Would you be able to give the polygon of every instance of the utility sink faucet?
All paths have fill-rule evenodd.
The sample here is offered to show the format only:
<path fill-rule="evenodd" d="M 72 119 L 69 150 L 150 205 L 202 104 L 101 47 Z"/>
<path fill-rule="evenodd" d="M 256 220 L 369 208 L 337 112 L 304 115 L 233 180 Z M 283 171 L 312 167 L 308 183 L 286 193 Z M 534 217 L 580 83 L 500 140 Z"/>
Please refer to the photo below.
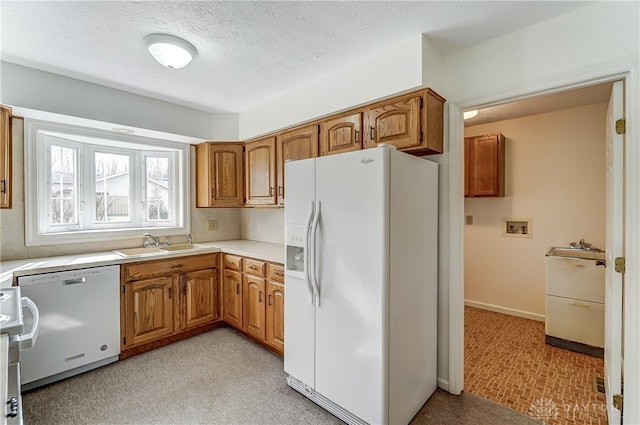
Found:
<path fill-rule="evenodd" d="M 152 239 L 153 241 L 153 243 L 149 243 L 149 241 L 145 240 L 143 244 L 144 247 L 155 246 L 160 246 L 160 242 L 158 238 L 155 236 L 149 233 L 145 233 L 144 236 Z"/>
<path fill-rule="evenodd" d="M 591 251 L 598 252 L 602 252 L 602 250 L 598 248 L 594 247 L 593 247 L 591 243 L 587 243 L 583 238 L 581 238 L 578 243 L 574 242 L 571 242 L 570 245 L 572 248 Z"/>

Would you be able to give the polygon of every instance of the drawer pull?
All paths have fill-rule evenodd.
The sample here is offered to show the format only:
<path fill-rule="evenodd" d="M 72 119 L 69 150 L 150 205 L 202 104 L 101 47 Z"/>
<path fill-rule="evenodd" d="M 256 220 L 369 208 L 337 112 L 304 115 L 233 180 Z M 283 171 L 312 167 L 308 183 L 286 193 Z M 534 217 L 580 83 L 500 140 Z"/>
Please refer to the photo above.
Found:
<path fill-rule="evenodd" d="M 174 269 L 182 268 L 184 266 L 181 264 L 175 264 L 177 265 L 172 265 L 171 268 Z"/>
<path fill-rule="evenodd" d="M 261 290 L 259 293 L 259 302 L 262 302 L 263 300 L 263 294 Z"/>
<path fill-rule="evenodd" d="M 268 305 L 271 306 L 272 304 L 272 294 L 269 294 L 268 299 Z"/>
<path fill-rule="evenodd" d="M 273 273 L 277 276 L 282 276 L 280 277 L 284 276 L 283 272 L 277 271 L 276 271 Z"/>
<path fill-rule="evenodd" d="M 236 285 L 236 294 L 240 294 L 240 286 L 238 282 Z"/>
<path fill-rule="evenodd" d="M 570 304 L 574 306 L 581 307 L 586 307 L 586 308 L 590 307 L 590 305 L 586 303 L 577 302 L 573 301 L 571 301 Z"/>
<path fill-rule="evenodd" d="M 596 266 L 602 266 L 606 267 L 606 262 L 602 260 L 597 260 L 596 262 Z"/>

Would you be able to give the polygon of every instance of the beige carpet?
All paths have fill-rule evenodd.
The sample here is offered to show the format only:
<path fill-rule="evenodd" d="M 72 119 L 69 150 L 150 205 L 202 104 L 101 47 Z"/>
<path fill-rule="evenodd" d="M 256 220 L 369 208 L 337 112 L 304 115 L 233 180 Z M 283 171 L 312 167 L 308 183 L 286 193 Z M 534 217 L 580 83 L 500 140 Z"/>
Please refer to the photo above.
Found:
<path fill-rule="evenodd" d="M 23 398 L 25 423 L 29 425 L 50 424 L 328 424 L 343 423 L 287 386 L 281 358 L 267 351 L 230 328 L 222 328 L 139 355 L 24 394 Z M 438 390 L 412 421 L 416 424 L 460 425 L 537 424 L 532 419 L 470 394 L 457 397 Z"/>

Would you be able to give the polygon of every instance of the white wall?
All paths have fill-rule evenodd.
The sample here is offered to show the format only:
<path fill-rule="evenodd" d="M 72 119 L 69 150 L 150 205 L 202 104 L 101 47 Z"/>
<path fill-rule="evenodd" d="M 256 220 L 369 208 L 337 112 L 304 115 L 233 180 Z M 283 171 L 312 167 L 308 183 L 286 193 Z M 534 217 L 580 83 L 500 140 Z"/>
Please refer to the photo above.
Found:
<path fill-rule="evenodd" d="M 3 61 L 0 64 L 0 92 L 2 96 L 1 103 L 21 107 L 130 126 L 211 140 L 216 135 L 214 114 L 139 95 L 11 63 Z"/>
<path fill-rule="evenodd" d="M 607 103 L 547 113 L 465 128 L 465 137 L 502 132 L 506 139 L 505 186 L 505 198 L 469 198 L 465 200 L 465 214 L 473 216 L 473 225 L 465 225 L 465 300 L 517 311 L 527 317 L 533 316 L 540 320 L 545 315 L 545 254 L 550 246 L 565 246 L 582 238 L 600 248 L 605 248 L 605 124 Z M 532 218 L 532 239 L 503 237 L 502 217 Z"/>
<path fill-rule="evenodd" d="M 445 57 L 443 61 L 442 74 L 446 76 L 444 89 L 440 93 L 454 104 L 464 107 L 478 106 L 486 102 L 506 101 L 512 98 L 567 85 L 575 84 L 593 78 L 593 74 L 631 66 L 637 66 L 639 52 L 640 2 L 597 2 L 591 5 L 486 42 Z M 438 344 L 445 349 L 439 352 L 438 375 L 442 382 L 449 382 L 449 359 L 452 355 L 449 351 L 449 314 L 439 310 L 439 327 Z M 440 158 L 456 174 L 464 160 L 462 154 L 450 159 L 451 148 Z M 451 226 L 464 225 L 461 223 L 449 223 L 448 217 L 453 214 L 448 205 L 441 206 L 440 231 L 448 231 Z M 462 187 L 451 187 L 449 191 L 449 202 L 463 205 Z M 450 299 L 450 282 L 439 281 L 439 299 Z M 454 256 L 449 240 L 444 240 L 439 247 L 441 253 L 445 251 Z M 447 266 L 458 267 L 456 258 L 452 258 Z M 441 185 L 448 185 L 449 175 L 443 181 L 441 172 Z"/>
<path fill-rule="evenodd" d="M 245 239 L 283 244 L 284 242 L 284 208 L 243 208 L 240 213 L 241 219 L 241 238 Z"/>
<path fill-rule="evenodd" d="M 412 38 L 387 49 L 377 52 L 363 60 L 340 67 L 318 79 L 311 81 L 272 98 L 246 111 L 240 113 L 240 139 L 249 138 L 359 105 L 377 98 L 388 96 L 394 93 L 422 86 L 422 65 L 421 61 L 423 37 L 418 35 Z"/>

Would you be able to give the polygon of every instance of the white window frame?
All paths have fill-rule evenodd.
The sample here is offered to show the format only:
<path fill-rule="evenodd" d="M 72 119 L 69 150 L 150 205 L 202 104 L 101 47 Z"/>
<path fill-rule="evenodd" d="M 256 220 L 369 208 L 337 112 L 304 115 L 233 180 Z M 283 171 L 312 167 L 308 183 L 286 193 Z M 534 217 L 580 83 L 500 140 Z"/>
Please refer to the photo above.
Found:
<path fill-rule="evenodd" d="M 128 239 L 142 237 L 145 232 L 152 231 L 154 235 L 165 236 L 189 233 L 190 229 L 190 146 L 184 143 L 120 133 L 63 123 L 25 118 L 25 246 L 34 246 L 81 242 L 95 242 Z M 78 190 L 78 203 L 95 191 L 91 184 L 81 184 L 87 176 L 94 176 L 89 180 L 95 184 L 95 167 L 93 157 L 88 162 L 88 155 L 94 156 L 96 152 L 116 153 L 131 152 L 132 148 L 137 152 L 132 158 L 130 173 L 131 182 L 140 184 L 146 182 L 146 171 L 139 166 L 147 156 L 162 156 L 173 157 L 170 161 L 170 181 L 175 182 L 170 191 L 176 206 L 175 218 L 171 224 L 146 221 L 143 188 L 137 188 L 132 193 L 136 193 L 130 201 L 130 218 L 141 224 L 135 227 L 121 227 L 122 223 L 95 223 L 95 205 L 85 201 L 85 209 L 79 209 L 79 213 L 89 217 L 93 225 L 91 230 L 81 227 L 77 230 L 60 232 L 51 232 L 46 215 L 48 209 L 44 187 L 43 170 L 48 168 L 43 166 L 47 160 L 43 139 L 45 135 L 62 139 L 61 145 L 81 145 L 82 159 L 78 156 L 79 185 Z M 99 144 L 100 140 L 110 143 L 93 147 L 84 143 Z"/>

